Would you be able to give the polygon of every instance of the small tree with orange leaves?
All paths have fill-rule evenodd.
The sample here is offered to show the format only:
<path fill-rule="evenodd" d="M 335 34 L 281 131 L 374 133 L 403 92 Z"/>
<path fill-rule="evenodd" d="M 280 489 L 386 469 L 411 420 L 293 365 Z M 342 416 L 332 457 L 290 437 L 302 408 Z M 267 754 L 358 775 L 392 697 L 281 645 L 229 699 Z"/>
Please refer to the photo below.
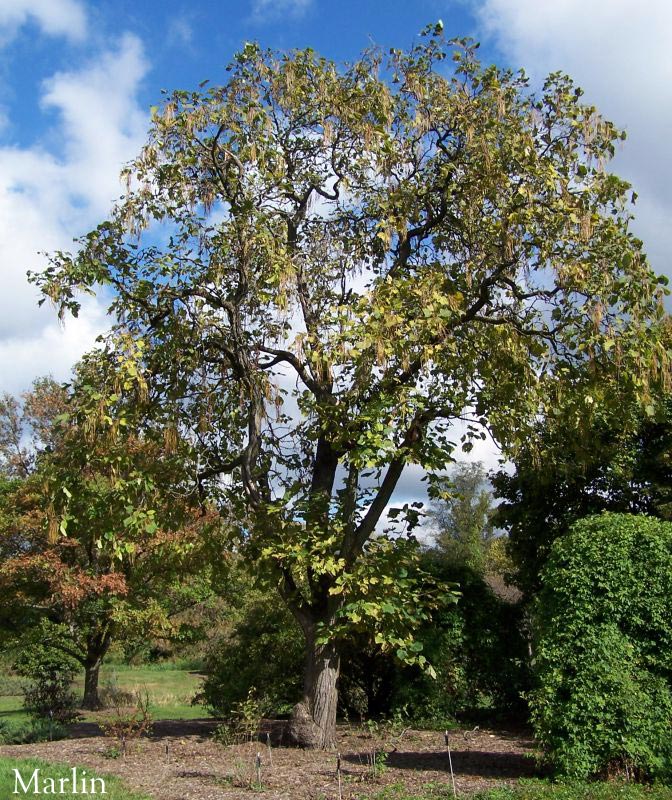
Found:
<path fill-rule="evenodd" d="M 44 620 L 45 643 L 71 655 L 85 668 L 84 708 L 99 707 L 98 685 L 100 666 L 115 637 L 162 635 L 168 638 L 179 633 L 173 615 L 208 595 L 208 574 L 198 553 L 208 540 L 202 532 L 217 520 L 201 506 L 193 482 L 189 488 L 189 448 L 168 425 L 145 425 L 142 418 L 150 400 L 143 383 L 134 378 L 130 364 L 112 363 L 106 354 L 96 350 L 79 364 L 73 385 L 67 388 L 64 411 L 53 422 L 52 447 L 36 450 L 24 461 L 35 465 L 7 496 L 14 508 L 2 531 L 6 559 L 0 565 L 0 593 L 5 617 L 33 621 Z"/>

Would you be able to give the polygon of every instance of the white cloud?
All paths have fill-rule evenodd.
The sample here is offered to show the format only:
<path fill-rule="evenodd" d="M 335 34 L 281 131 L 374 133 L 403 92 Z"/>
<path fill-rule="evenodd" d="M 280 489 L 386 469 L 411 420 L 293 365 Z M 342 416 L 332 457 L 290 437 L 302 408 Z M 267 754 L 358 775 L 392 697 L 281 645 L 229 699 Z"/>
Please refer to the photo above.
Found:
<path fill-rule="evenodd" d="M 85 38 L 87 27 L 86 13 L 82 4 L 76 0 L 0 0 L 0 42 L 9 40 L 15 36 L 19 28 L 30 20 L 34 20 L 45 34 L 55 36 L 61 35 L 74 41 L 79 41 Z"/>
<path fill-rule="evenodd" d="M 0 389 L 16 395 L 27 389 L 35 378 L 44 375 L 52 375 L 56 380 L 63 381 L 68 379 L 73 365 L 85 351 L 91 349 L 98 334 L 108 327 L 103 306 L 94 299 L 84 301 L 80 318 L 68 321 L 66 327 L 60 327 L 54 320 L 53 310 L 45 311 L 44 317 L 50 316 L 49 324 L 30 336 L 18 335 L 0 339 Z"/>
<path fill-rule="evenodd" d="M 252 16 L 255 21 L 260 22 L 277 20 L 288 16 L 296 18 L 303 16 L 312 4 L 312 0 L 252 0 Z"/>
<path fill-rule="evenodd" d="M 87 301 L 79 321 L 68 320 L 64 329 L 59 327 L 52 308 L 37 309 L 37 290 L 26 282 L 26 269 L 39 270 L 46 261 L 38 253 L 71 248 L 74 236 L 84 233 L 108 212 L 113 200 L 120 194 L 119 172 L 122 165 L 137 153 L 145 136 L 148 119 L 135 101 L 139 83 L 147 68 L 138 39 L 126 35 L 115 49 L 105 52 L 77 71 L 56 74 L 44 83 L 43 107 L 56 111 L 57 123 L 40 144 L 30 148 L 0 147 L 0 266 L 3 290 L 0 300 L 0 389 L 16 392 L 24 388 L 33 378 L 47 371 L 64 378 L 75 359 L 92 346 L 95 336 L 106 327 L 102 300 Z M 59 142 L 58 153 L 46 147 Z"/>
<path fill-rule="evenodd" d="M 513 67 L 524 66 L 537 85 L 549 71 L 562 70 L 569 73 L 586 91 L 586 99 L 628 133 L 628 139 L 617 155 L 612 168 L 633 183 L 642 201 L 637 212 L 636 230 L 644 240 L 655 267 L 661 271 L 667 267 L 664 257 L 669 254 L 667 224 L 659 226 L 658 221 L 669 220 L 672 209 L 672 179 L 668 149 L 672 131 L 672 6 L 668 0 L 644 0 L 635 6 L 630 0 L 555 0 L 543 3 L 532 0 L 476 0 L 474 4 L 486 34 L 492 36 Z"/>
<path fill-rule="evenodd" d="M 58 73 L 45 82 L 44 107 L 57 109 L 60 119 L 60 130 L 66 141 L 64 178 L 72 196 L 80 195 L 87 203 L 87 211 L 102 214 L 109 210 L 110 201 L 119 194 L 118 175 L 122 165 L 136 154 L 145 136 L 148 125 L 147 113 L 138 106 L 135 98 L 139 83 L 147 69 L 140 40 L 128 33 L 122 39 L 118 48 L 105 53 L 91 65 L 75 73 Z"/>
<path fill-rule="evenodd" d="M 168 44 L 172 46 L 179 46 L 188 48 L 190 51 L 193 47 L 194 41 L 194 32 L 191 24 L 185 16 L 178 16 L 171 19 L 168 24 L 166 38 Z"/>

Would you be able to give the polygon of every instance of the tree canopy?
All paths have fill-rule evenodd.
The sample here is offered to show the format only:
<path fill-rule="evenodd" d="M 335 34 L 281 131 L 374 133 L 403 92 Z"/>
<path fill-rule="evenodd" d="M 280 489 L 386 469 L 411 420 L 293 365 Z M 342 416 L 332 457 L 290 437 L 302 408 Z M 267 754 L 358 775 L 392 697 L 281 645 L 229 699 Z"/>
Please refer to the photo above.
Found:
<path fill-rule="evenodd" d="M 296 709 L 294 735 L 305 744 L 330 745 L 334 739 L 339 636 L 350 626 L 366 625 L 402 658 L 425 660 L 409 635 L 423 603 L 402 560 L 414 550 L 407 536 L 383 532 L 385 517 L 404 467 L 415 463 L 428 475 L 430 493 L 461 442 L 466 450 L 486 426 L 507 453 L 515 453 L 538 417 L 569 392 L 589 411 L 609 373 L 641 395 L 667 372 L 667 351 L 659 330 L 663 291 L 629 225 L 629 185 L 605 169 L 622 134 L 587 104 L 568 77 L 554 73 L 537 96 L 530 92 L 524 75 L 480 64 L 469 42 L 448 42 L 432 27 L 410 52 L 369 50 L 351 65 L 337 65 L 308 49 L 282 55 L 249 43 L 229 67 L 225 84 L 171 94 L 155 109 L 147 144 L 127 170 L 128 188 L 107 221 L 83 238 L 76 254 L 58 253 L 36 281 L 62 313 L 79 311 L 78 291 L 107 287 L 115 322 L 107 345 L 151 385 L 156 421 L 178 431 L 198 449 L 198 482 L 228 509 L 240 532 L 239 548 L 280 591 L 307 638 L 305 698 Z M 409 533 L 417 520 L 417 509 L 407 505 L 397 513 L 398 532 Z"/>
<path fill-rule="evenodd" d="M 501 470 L 492 478 L 496 493 L 500 500 L 495 513 L 495 522 L 508 530 L 507 548 L 513 560 L 516 583 L 530 596 L 539 591 L 540 573 L 556 539 L 565 535 L 573 523 L 584 517 L 604 510 L 635 514 L 647 514 L 669 520 L 672 516 L 672 466 L 670 462 L 670 416 L 672 409 L 669 394 L 652 398 L 645 408 L 612 386 L 613 394 L 621 399 L 618 409 L 599 409 L 577 420 L 577 409 L 570 404 L 555 409 L 553 414 L 539 420 L 527 443 L 515 456 L 513 471 Z"/>

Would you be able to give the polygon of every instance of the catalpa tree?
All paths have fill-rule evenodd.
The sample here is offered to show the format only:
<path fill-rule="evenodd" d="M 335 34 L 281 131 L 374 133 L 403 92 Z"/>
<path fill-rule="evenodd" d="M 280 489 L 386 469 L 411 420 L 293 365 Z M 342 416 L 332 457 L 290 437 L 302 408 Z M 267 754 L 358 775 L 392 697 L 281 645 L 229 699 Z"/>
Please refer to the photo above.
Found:
<path fill-rule="evenodd" d="M 553 74 L 538 97 L 530 93 L 523 75 L 480 64 L 468 42 L 447 43 L 433 27 L 410 52 L 368 50 L 352 65 L 339 66 L 307 50 L 279 55 L 249 43 L 230 65 L 226 83 L 192 92 L 176 91 L 155 108 L 147 145 L 127 170 L 128 190 L 107 221 L 83 238 L 77 254 L 58 253 L 37 282 L 62 313 L 78 311 L 77 291 L 103 285 L 113 294 L 114 336 L 129 336 L 144 346 L 136 368 L 146 374 L 165 418 L 199 447 L 201 488 L 217 494 L 239 522 L 240 547 L 258 574 L 273 582 L 306 634 L 305 690 L 293 713 L 292 736 L 303 745 L 325 747 L 334 744 L 340 641 L 352 625 L 372 630 L 378 643 L 422 664 L 421 648 L 408 637 L 420 608 L 420 593 L 403 564 L 410 537 L 385 533 L 386 516 L 404 467 L 417 464 L 427 474 L 430 492 L 460 443 L 465 450 L 486 428 L 509 454 L 561 393 L 581 391 L 586 414 L 600 399 L 601 376 L 614 371 L 641 394 L 667 370 L 667 352 L 658 329 L 662 291 L 629 229 L 629 186 L 604 168 L 622 134 L 587 105 L 567 77 Z M 405 533 L 417 520 L 417 507 L 393 510 Z M 592 381 L 574 384 L 573 373 L 589 363 Z"/>

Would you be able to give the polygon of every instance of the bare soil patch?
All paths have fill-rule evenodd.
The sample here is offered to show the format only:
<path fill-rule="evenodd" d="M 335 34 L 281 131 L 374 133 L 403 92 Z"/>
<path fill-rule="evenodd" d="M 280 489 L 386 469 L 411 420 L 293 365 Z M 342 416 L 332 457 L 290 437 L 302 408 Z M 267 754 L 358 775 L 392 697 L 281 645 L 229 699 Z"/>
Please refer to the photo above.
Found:
<path fill-rule="evenodd" d="M 125 756 L 111 757 L 113 742 L 76 725 L 73 733 L 76 738 L 41 744 L 0 747 L 0 755 L 18 758 L 31 757 L 85 767 L 121 777 L 130 788 L 161 800 L 246 800 L 257 795 L 268 800 L 312 800 L 338 798 L 335 753 L 306 751 L 280 746 L 270 748 L 258 741 L 225 747 L 214 742 L 210 736 L 213 726 L 211 719 L 156 723 L 151 737 L 131 743 Z M 344 726 L 338 728 L 342 770 L 342 796 L 348 800 L 375 795 L 388 785 L 402 783 L 409 791 L 430 783 L 450 785 L 449 757 L 443 733 L 408 730 L 400 737 L 383 737 L 355 728 Z M 457 790 L 460 796 L 468 796 L 479 790 L 514 782 L 519 778 L 538 775 L 533 739 L 521 732 L 485 729 L 474 731 L 451 731 L 449 740 Z M 388 753 L 383 769 L 371 770 L 372 753 Z M 258 752 L 261 758 L 261 787 L 257 787 L 255 762 Z M 278 726 L 268 725 L 274 740 L 278 739 Z"/>

